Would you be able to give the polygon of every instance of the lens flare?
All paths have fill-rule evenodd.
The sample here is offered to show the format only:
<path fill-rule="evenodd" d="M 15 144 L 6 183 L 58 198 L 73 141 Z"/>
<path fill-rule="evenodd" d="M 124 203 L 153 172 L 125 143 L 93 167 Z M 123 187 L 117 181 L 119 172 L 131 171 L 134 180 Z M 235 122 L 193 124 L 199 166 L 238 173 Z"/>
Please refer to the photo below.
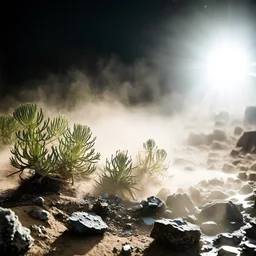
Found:
<path fill-rule="evenodd" d="M 224 46 L 213 51 L 209 56 L 207 66 L 207 74 L 208 78 L 213 85 L 218 87 L 227 87 L 236 85 L 237 83 L 241 83 L 247 74 L 248 63 L 247 56 L 246 52 L 241 49 L 231 46 Z"/>

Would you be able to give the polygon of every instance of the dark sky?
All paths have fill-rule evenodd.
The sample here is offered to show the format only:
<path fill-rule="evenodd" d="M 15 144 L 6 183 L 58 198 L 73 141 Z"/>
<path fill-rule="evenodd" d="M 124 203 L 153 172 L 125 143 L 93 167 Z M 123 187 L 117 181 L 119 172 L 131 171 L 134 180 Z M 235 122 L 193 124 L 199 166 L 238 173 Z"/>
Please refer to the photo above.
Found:
<path fill-rule="evenodd" d="M 1 72 L 2 84 L 7 88 L 16 84 L 20 84 L 29 79 L 39 79 L 50 73 L 62 73 L 72 67 L 79 67 L 87 70 L 92 73 L 96 72 L 97 62 L 100 56 L 107 58 L 112 54 L 118 55 L 124 63 L 133 63 L 137 58 L 152 56 L 152 52 L 162 45 L 166 46 L 164 33 L 171 37 L 177 37 L 177 42 L 170 49 L 172 56 L 179 52 L 176 48 L 180 40 L 190 40 L 181 36 L 181 32 L 168 31 L 168 22 L 170 22 L 170 28 L 174 27 L 175 17 L 185 23 L 190 24 L 190 18 L 196 15 L 215 16 L 218 23 L 222 19 L 225 24 L 230 10 L 237 10 L 235 15 L 239 20 L 239 13 L 240 5 L 245 6 L 247 11 L 252 15 L 256 7 L 254 1 L 246 0 L 223 0 L 219 1 L 215 0 L 104 0 L 88 0 L 56 1 L 52 0 L 36 1 L 21 1 L 10 1 L 1 9 L 3 29 L 1 43 Z M 2 14 L 8 14 L 5 19 Z"/>

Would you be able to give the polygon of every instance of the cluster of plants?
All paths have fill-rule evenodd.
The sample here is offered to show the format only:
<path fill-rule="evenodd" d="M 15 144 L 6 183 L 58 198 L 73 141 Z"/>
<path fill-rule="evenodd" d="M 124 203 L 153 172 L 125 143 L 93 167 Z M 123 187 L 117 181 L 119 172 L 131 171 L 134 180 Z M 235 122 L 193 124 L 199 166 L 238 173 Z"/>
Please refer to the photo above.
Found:
<path fill-rule="evenodd" d="M 27 103 L 22 105 L 15 109 L 12 115 L 4 115 L 0 116 L 0 139 L 3 145 L 12 145 L 10 164 L 18 170 L 8 176 L 18 173 L 22 179 L 22 174 L 26 169 L 35 176 L 39 182 L 45 179 L 74 184 L 76 180 L 80 181 L 90 177 L 96 170 L 100 155 L 94 148 L 96 137 L 93 137 L 90 127 L 79 124 L 74 124 L 71 128 L 66 117 L 61 115 L 51 118 L 45 116 L 41 108 L 38 109 L 36 104 Z M 167 156 L 166 150 L 158 148 L 154 140 L 150 139 L 143 144 L 143 150 L 139 152 L 134 166 L 132 158 L 128 155 L 128 151 L 117 151 L 110 159 L 106 159 L 106 163 L 95 179 L 96 189 L 102 193 L 114 194 L 124 197 L 136 198 L 136 190 L 138 190 L 138 184 L 142 177 L 163 176 L 167 175 L 169 164 L 166 162 Z"/>

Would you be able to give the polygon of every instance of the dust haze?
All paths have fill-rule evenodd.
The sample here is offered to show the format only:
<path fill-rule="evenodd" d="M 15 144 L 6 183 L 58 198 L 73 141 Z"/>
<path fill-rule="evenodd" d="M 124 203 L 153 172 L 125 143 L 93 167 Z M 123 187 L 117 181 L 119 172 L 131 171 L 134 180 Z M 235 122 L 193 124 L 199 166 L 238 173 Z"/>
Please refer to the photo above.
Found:
<path fill-rule="evenodd" d="M 188 187 L 195 184 L 205 178 L 216 177 L 216 172 L 206 173 L 203 164 L 207 156 L 203 149 L 192 156 L 192 161 L 197 163 L 196 171 L 188 172 L 172 164 L 174 158 L 184 155 L 184 151 L 189 156 L 185 143 L 190 131 L 209 132 L 214 129 L 214 112 L 223 110 L 231 112 L 231 121 L 240 120 L 243 115 L 245 107 L 249 101 L 240 101 L 238 105 L 231 101 L 224 105 L 218 104 L 219 109 L 212 107 L 217 100 L 214 93 L 210 91 L 203 98 L 198 96 L 197 92 L 181 93 L 177 90 L 170 90 L 176 86 L 164 83 L 160 74 L 144 60 L 137 61 L 133 66 L 125 66 L 117 57 L 113 57 L 109 62 L 99 61 L 99 67 L 101 71 L 97 77 L 91 76 L 80 70 L 70 70 L 67 74 L 58 76 L 51 75 L 43 81 L 30 81 L 27 87 L 22 88 L 13 95 L 7 96 L 1 103 L 2 113 L 11 113 L 20 104 L 26 102 L 33 102 L 38 104 L 47 116 L 53 116 L 60 113 L 67 116 L 70 124 L 79 123 L 89 126 L 96 137 L 95 149 L 101 153 L 101 159 L 98 164 L 98 169 L 102 168 L 106 159 L 111 157 L 118 150 L 127 150 L 132 157 L 135 165 L 138 152 L 142 149 L 143 143 L 149 139 L 154 139 L 159 147 L 167 151 L 170 164 L 169 175 L 174 177 L 164 179 L 160 185 L 150 187 L 145 183 L 137 195 L 144 196 L 155 195 L 162 186 L 168 188 L 173 192 L 182 187 Z M 6 179 L 6 175 L 12 171 L 9 165 L 10 147 L 1 151 L 0 159 L 1 169 L 1 187 L 10 188 L 18 183 L 18 178 L 13 176 Z M 92 191 L 94 180 L 90 182 L 77 183 L 78 195 Z"/>

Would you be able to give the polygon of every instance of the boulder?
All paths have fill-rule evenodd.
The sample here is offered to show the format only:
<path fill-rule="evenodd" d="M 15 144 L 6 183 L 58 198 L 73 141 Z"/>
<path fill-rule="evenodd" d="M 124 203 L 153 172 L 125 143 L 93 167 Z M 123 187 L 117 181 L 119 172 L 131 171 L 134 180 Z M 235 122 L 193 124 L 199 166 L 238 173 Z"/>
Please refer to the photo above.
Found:
<path fill-rule="evenodd" d="M 213 140 L 216 141 L 220 141 L 222 142 L 227 140 L 227 136 L 225 132 L 221 130 L 217 129 L 215 129 L 213 133 Z"/>
<path fill-rule="evenodd" d="M 183 248 L 185 249 L 189 248 L 198 243 L 201 235 L 200 229 L 199 227 L 195 225 L 185 221 L 182 219 L 173 219 L 175 220 L 167 219 L 161 219 L 163 220 L 159 220 L 155 221 L 154 226 L 151 232 L 150 236 L 155 239 L 155 240 L 163 243 L 173 248 L 180 250 Z"/>
<path fill-rule="evenodd" d="M 38 209 L 32 208 L 29 212 L 30 216 L 31 216 L 35 218 L 43 221 L 47 221 L 49 218 L 49 212 L 45 210 Z"/>
<path fill-rule="evenodd" d="M 243 223 L 243 217 L 238 208 L 233 202 L 229 201 L 229 202 L 218 200 L 217 200 L 203 206 L 201 211 L 198 216 L 200 221 L 202 222 L 209 221 L 213 221 L 219 224 L 230 224 L 231 222 L 236 223 L 239 227 L 241 223 L 242 225 Z"/>
<path fill-rule="evenodd" d="M 249 181 L 256 181 L 256 173 L 249 173 L 248 178 Z"/>
<path fill-rule="evenodd" d="M 166 204 L 173 214 L 173 216 L 178 217 L 188 216 L 189 215 L 195 213 L 196 209 L 193 202 L 192 201 L 188 194 L 174 194 L 167 197 L 167 199 Z"/>
<path fill-rule="evenodd" d="M 213 186 L 219 186 L 223 187 L 224 185 L 224 181 L 220 179 L 216 178 L 209 180 L 208 181 L 208 185 Z"/>
<path fill-rule="evenodd" d="M 247 181 L 247 173 L 245 172 L 239 172 L 237 177 L 241 180 L 245 181 L 246 179 Z"/>
<path fill-rule="evenodd" d="M 193 202 L 198 205 L 201 201 L 201 195 L 200 191 L 196 188 L 194 187 L 190 187 L 189 190 L 190 196 Z"/>
<path fill-rule="evenodd" d="M 239 136 L 243 133 L 243 128 L 239 126 L 236 126 L 234 129 L 234 135 Z"/>
<path fill-rule="evenodd" d="M 222 172 L 228 173 L 232 173 L 235 172 L 235 168 L 232 164 L 226 163 L 225 162 L 222 168 Z"/>
<path fill-rule="evenodd" d="M 253 153 L 255 152 L 256 144 L 256 131 L 247 131 L 249 132 L 244 132 L 242 136 L 241 136 L 237 142 L 236 147 L 241 147 L 244 152 Z"/>
<path fill-rule="evenodd" d="M 251 221 L 250 222 L 245 229 L 246 235 L 247 238 L 251 239 L 256 240 L 256 219 L 255 219 Z"/>
<path fill-rule="evenodd" d="M 246 185 L 243 185 L 239 191 L 239 194 L 244 195 L 248 194 L 253 192 L 253 191 L 252 187 L 248 184 L 244 184 Z"/>
<path fill-rule="evenodd" d="M 200 226 L 200 228 L 203 234 L 211 236 L 214 236 L 218 234 L 219 232 L 220 234 L 220 228 L 218 224 L 212 221 L 206 221 L 208 222 L 203 222 Z"/>
<path fill-rule="evenodd" d="M 106 223 L 103 221 L 101 217 L 93 213 L 81 212 L 74 212 L 67 220 L 67 226 L 69 230 L 79 234 L 86 234 L 84 235 L 91 234 L 102 234 L 106 231 L 108 227 Z"/>
<path fill-rule="evenodd" d="M 121 254 L 120 255 L 124 256 L 128 256 L 132 255 L 133 249 L 131 245 L 127 243 L 122 246 Z"/>
<path fill-rule="evenodd" d="M 219 234 L 215 240 L 213 242 L 215 246 L 220 247 L 224 245 L 229 246 L 238 246 L 241 242 L 243 238 L 243 234 L 239 233 L 241 234 L 222 233 L 223 234 Z"/>
<path fill-rule="evenodd" d="M 217 256 L 239 256 L 240 254 L 239 250 L 238 249 L 238 248 L 230 246 L 223 246 L 219 248 Z"/>
<path fill-rule="evenodd" d="M 29 249 L 31 247 L 34 240 L 31 236 L 30 234 L 30 230 L 24 227 L 23 227 L 19 221 L 18 217 L 12 210 L 0 207 L 0 255 L 11 255 L 15 256 L 24 255 Z"/>
<path fill-rule="evenodd" d="M 216 121 L 214 122 L 223 122 L 225 124 L 229 122 L 229 113 L 226 111 L 220 111 L 219 113 L 215 114 L 214 120 Z"/>
<path fill-rule="evenodd" d="M 38 197 L 34 199 L 33 202 L 35 205 L 39 206 L 43 206 L 44 205 L 44 201 L 45 201 L 43 197 Z"/>
<path fill-rule="evenodd" d="M 256 254 L 256 245 L 252 243 L 248 242 L 250 241 L 246 241 L 241 245 L 242 251 L 241 256 L 255 256 Z"/>

